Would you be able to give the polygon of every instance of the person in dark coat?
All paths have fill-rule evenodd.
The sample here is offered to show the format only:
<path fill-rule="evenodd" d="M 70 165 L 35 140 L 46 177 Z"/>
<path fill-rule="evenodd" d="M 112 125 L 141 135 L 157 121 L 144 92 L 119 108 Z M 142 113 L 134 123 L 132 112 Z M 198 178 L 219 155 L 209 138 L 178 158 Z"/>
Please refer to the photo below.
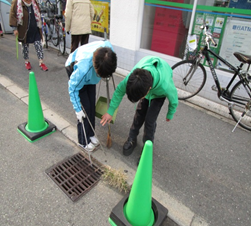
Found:
<path fill-rule="evenodd" d="M 39 62 L 39 67 L 44 71 L 49 70 L 43 62 L 44 54 L 43 55 L 42 41 L 41 43 L 42 37 L 42 24 L 40 10 L 39 6 L 36 0 L 13 0 L 11 4 L 10 15 L 9 20 L 9 24 L 13 29 L 14 36 L 18 36 L 18 41 L 22 43 L 22 49 L 23 55 L 25 62 L 25 66 L 27 70 L 31 70 L 31 65 L 29 61 L 29 44 L 34 43 L 35 48 Z"/>

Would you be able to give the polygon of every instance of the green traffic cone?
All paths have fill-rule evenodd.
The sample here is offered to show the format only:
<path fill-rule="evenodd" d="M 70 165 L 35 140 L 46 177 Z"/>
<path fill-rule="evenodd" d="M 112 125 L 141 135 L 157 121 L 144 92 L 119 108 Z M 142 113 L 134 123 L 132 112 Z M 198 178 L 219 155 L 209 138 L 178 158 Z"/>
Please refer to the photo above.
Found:
<path fill-rule="evenodd" d="M 26 138 L 29 142 L 33 142 L 56 131 L 56 126 L 47 120 L 45 120 L 43 113 L 36 82 L 34 72 L 30 72 L 29 75 L 29 94 L 28 115 L 28 121 L 19 125 L 18 128 L 18 132 Z"/>
<path fill-rule="evenodd" d="M 29 96 L 28 115 L 28 122 L 26 126 L 26 130 L 29 132 L 35 133 L 43 131 L 48 127 L 48 124 L 45 122 L 41 104 L 39 94 L 35 77 L 34 72 L 30 72 L 29 75 Z"/>
<path fill-rule="evenodd" d="M 152 207 L 152 165 L 153 145 L 151 141 L 146 141 L 141 157 L 135 177 L 131 190 L 128 200 L 124 207 L 123 211 L 126 218 L 131 225 L 144 226 L 153 225 L 155 221 L 154 214 Z"/>

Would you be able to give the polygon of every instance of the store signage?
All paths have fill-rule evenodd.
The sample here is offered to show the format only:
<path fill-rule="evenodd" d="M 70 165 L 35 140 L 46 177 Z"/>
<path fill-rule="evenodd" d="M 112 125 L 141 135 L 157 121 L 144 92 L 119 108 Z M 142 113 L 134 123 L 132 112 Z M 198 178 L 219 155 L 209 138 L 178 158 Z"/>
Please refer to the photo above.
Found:
<path fill-rule="evenodd" d="M 222 43 L 222 46 L 220 51 L 220 55 L 225 59 L 235 66 L 239 66 L 241 64 L 233 54 L 235 52 L 239 52 L 247 55 L 251 55 L 251 49 L 246 47 L 250 46 L 251 40 L 251 30 L 250 21 L 246 20 L 240 21 L 242 20 L 236 19 L 229 19 L 226 25 L 226 27 Z M 222 65 L 219 61 L 218 63 L 218 67 L 220 68 L 229 69 Z"/>
<path fill-rule="evenodd" d="M 92 4 L 94 8 L 95 14 L 94 12 L 94 17 L 92 23 L 92 29 L 93 31 L 104 32 L 104 28 L 106 28 L 107 32 L 108 33 L 109 33 L 108 29 L 109 15 L 109 3 L 107 2 L 95 1 L 91 1 Z"/>

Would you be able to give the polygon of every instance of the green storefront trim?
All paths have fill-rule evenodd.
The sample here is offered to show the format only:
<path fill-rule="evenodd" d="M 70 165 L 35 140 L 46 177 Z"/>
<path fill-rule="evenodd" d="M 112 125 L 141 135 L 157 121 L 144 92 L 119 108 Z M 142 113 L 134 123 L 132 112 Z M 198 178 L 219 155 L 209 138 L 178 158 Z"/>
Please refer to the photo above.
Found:
<path fill-rule="evenodd" d="M 196 9 L 198 10 L 207 11 L 212 11 L 222 13 L 238 14 L 247 15 L 251 15 L 251 10 L 241 9 L 231 8 L 219 7 L 211 6 L 197 5 Z M 172 2 L 163 1 L 155 0 L 145 0 L 145 3 L 160 5 L 174 7 L 188 9 L 192 10 L 193 8 L 193 4 L 178 3 Z"/>

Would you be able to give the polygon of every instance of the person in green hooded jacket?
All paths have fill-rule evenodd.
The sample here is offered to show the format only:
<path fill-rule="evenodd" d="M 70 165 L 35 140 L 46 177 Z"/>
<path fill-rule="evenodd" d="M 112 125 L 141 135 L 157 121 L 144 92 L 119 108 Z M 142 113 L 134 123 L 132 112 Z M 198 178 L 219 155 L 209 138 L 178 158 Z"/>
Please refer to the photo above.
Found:
<path fill-rule="evenodd" d="M 166 121 L 170 121 L 172 119 L 178 105 L 178 98 L 177 91 L 172 78 L 173 73 L 171 68 L 167 62 L 160 58 L 155 56 L 147 56 L 140 60 L 126 77 L 118 85 L 111 100 L 107 113 L 104 114 L 100 123 L 104 126 L 107 123 L 111 122 L 113 114 L 120 104 L 124 95 L 126 94 L 129 100 L 134 103 L 138 102 L 132 125 L 130 129 L 129 136 L 123 147 L 123 154 L 126 156 L 130 155 L 133 151 L 137 144 L 137 137 L 142 126 L 145 122 L 144 128 L 143 141 L 144 144 L 147 140 L 154 142 L 154 136 L 157 124 L 157 118 L 166 98 L 168 99 L 168 110 L 166 116 Z"/>

